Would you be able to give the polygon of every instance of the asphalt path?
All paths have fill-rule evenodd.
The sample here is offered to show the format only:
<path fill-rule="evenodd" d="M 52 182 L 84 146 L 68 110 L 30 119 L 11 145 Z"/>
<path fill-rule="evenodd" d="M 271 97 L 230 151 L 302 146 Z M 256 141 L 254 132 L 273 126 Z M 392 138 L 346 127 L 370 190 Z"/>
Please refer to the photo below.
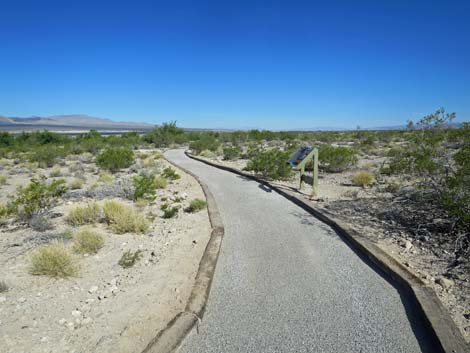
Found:
<path fill-rule="evenodd" d="M 194 330 L 185 340 L 178 351 L 187 353 L 258 352 L 408 352 L 431 352 L 433 347 L 411 302 L 402 294 L 377 270 L 365 262 L 329 227 L 283 197 L 259 183 L 190 159 L 180 150 L 169 150 L 164 155 L 171 161 L 193 172 L 208 185 L 215 198 L 225 226 L 225 234 L 204 319 L 199 327 L 199 333 Z"/>

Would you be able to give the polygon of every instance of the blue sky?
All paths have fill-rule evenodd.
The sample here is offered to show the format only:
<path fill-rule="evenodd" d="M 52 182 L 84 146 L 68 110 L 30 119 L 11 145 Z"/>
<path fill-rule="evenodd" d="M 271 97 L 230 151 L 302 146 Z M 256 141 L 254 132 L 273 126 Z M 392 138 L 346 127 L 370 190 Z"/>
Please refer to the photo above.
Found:
<path fill-rule="evenodd" d="M 470 1 L 274 1 L 112 1 L 47 1 L 0 0 L 0 115 L 17 116 L 72 114 L 81 113 L 118 120 L 158 122 L 177 120 L 178 125 L 188 127 L 289 129 L 294 128 L 377 126 L 403 124 L 408 119 L 417 119 L 441 106 L 457 113 L 460 122 L 470 118 Z"/>

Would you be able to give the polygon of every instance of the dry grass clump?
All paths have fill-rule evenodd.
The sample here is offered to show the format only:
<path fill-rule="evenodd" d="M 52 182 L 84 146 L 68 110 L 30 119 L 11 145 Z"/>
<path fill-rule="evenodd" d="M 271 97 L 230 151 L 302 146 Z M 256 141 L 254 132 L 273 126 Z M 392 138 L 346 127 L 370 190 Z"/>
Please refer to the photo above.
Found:
<path fill-rule="evenodd" d="M 146 233 L 148 230 L 150 225 L 147 219 L 143 215 L 136 212 L 134 208 L 115 200 L 111 200 L 109 201 L 105 201 L 103 208 L 106 220 L 110 227 L 115 233 L 120 234 L 132 232 L 137 233 Z"/>
<path fill-rule="evenodd" d="M 63 243 L 57 242 L 52 244 L 41 247 L 32 255 L 30 273 L 34 275 L 44 275 L 57 278 L 63 278 L 76 275 L 78 271 L 78 265 L 74 257 Z"/>
<path fill-rule="evenodd" d="M 99 175 L 98 182 L 105 183 L 109 183 L 113 182 L 114 178 L 110 173 L 106 172 L 101 172 Z"/>
<path fill-rule="evenodd" d="M 57 165 L 57 164 L 53 166 L 51 171 L 50 173 L 50 177 L 60 177 L 62 174 L 60 165 Z"/>
<path fill-rule="evenodd" d="M 121 258 L 118 262 L 119 265 L 124 268 L 128 268 L 133 267 L 138 260 L 142 257 L 142 252 L 141 250 L 137 250 L 134 252 L 130 250 L 126 250 L 128 251 L 124 252 Z"/>
<path fill-rule="evenodd" d="M 0 281 L 0 293 L 7 292 L 9 288 L 5 281 Z"/>
<path fill-rule="evenodd" d="M 353 185 L 357 186 L 366 187 L 372 185 L 375 181 L 375 177 L 370 173 L 366 171 L 360 171 L 353 175 L 352 180 Z"/>
<path fill-rule="evenodd" d="M 143 160 L 142 165 L 146 168 L 151 168 L 155 167 L 156 164 L 154 159 L 152 157 L 148 157 Z"/>
<path fill-rule="evenodd" d="M 85 183 L 87 181 L 81 178 L 74 178 L 69 184 L 69 188 L 73 190 L 81 189 Z"/>
<path fill-rule="evenodd" d="M 84 228 L 79 230 L 74 237 L 74 243 L 73 250 L 81 254 L 93 254 L 97 253 L 99 249 L 103 247 L 104 243 L 104 239 L 102 235 L 90 228 Z"/>
<path fill-rule="evenodd" d="M 201 199 L 197 199 L 192 200 L 189 205 L 186 209 L 186 212 L 194 213 L 202 210 L 206 208 L 207 206 L 207 202 Z"/>
<path fill-rule="evenodd" d="M 165 178 L 161 176 L 155 176 L 155 185 L 157 189 L 162 189 L 166 188 L 168 183 L 166 178 Z"/>
<path fill-rule="evenodd" d="M 7 175 L 3 174 L 0 174 L 0 185 L 2 185 L 6 184 L 7 180 Z"/>
<path fill-rule="evenodd" d="M 96 202 L 92 202 L 84 206 L 78 206 L 70 210 L 65 219 L 68 224 L 77 226 L 78 225 L 92 224 L 96 223 L 100 220 L 101 210 L 100 206 Z"/>

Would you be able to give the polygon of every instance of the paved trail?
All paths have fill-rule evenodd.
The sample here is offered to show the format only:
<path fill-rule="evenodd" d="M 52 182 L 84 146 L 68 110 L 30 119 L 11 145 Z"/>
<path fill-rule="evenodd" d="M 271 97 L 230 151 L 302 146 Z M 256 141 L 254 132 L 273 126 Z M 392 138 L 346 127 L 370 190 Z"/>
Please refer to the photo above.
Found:
<path fill-rule="evenodd" d="M 190 159 L 180 150 L 172 150 L 165 153 L 167 158 L 195 173 L 208 185 L 216 200 L 225 226 L 225 235 L 206 312 L 198 334 L 194 331 L 187 337 L 179 351 L 187 353 L 260 352 L 408 352 L 431 352 L 430 345 L 420 322 L 410 309 L 410 305 L 391 284 L 361 260 L 330 228 L 278 194 L 254 182 Z"/>

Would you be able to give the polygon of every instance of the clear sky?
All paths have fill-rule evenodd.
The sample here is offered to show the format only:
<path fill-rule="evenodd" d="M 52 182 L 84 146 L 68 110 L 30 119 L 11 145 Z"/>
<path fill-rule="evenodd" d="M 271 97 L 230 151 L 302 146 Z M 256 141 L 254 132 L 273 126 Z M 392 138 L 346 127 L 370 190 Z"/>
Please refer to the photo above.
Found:
<path fill-rule="evenodd" d="M 259 1 L 255 0 L 179 1 L 95 1 L 0 0 L 0 115 L 15 116 L 74 114 L 80 113 L 117 120 L 154 122 L 177 120 L 179 126 L 190 127 L 284 129 L 326 127 L 371 127 L 402 124 L 408 119 L 417 119 L 441 106 L 457 113 L 458 121 L 470 120 L 470 1 L 403 1 L 399 0 L 349 1 Z"/>

